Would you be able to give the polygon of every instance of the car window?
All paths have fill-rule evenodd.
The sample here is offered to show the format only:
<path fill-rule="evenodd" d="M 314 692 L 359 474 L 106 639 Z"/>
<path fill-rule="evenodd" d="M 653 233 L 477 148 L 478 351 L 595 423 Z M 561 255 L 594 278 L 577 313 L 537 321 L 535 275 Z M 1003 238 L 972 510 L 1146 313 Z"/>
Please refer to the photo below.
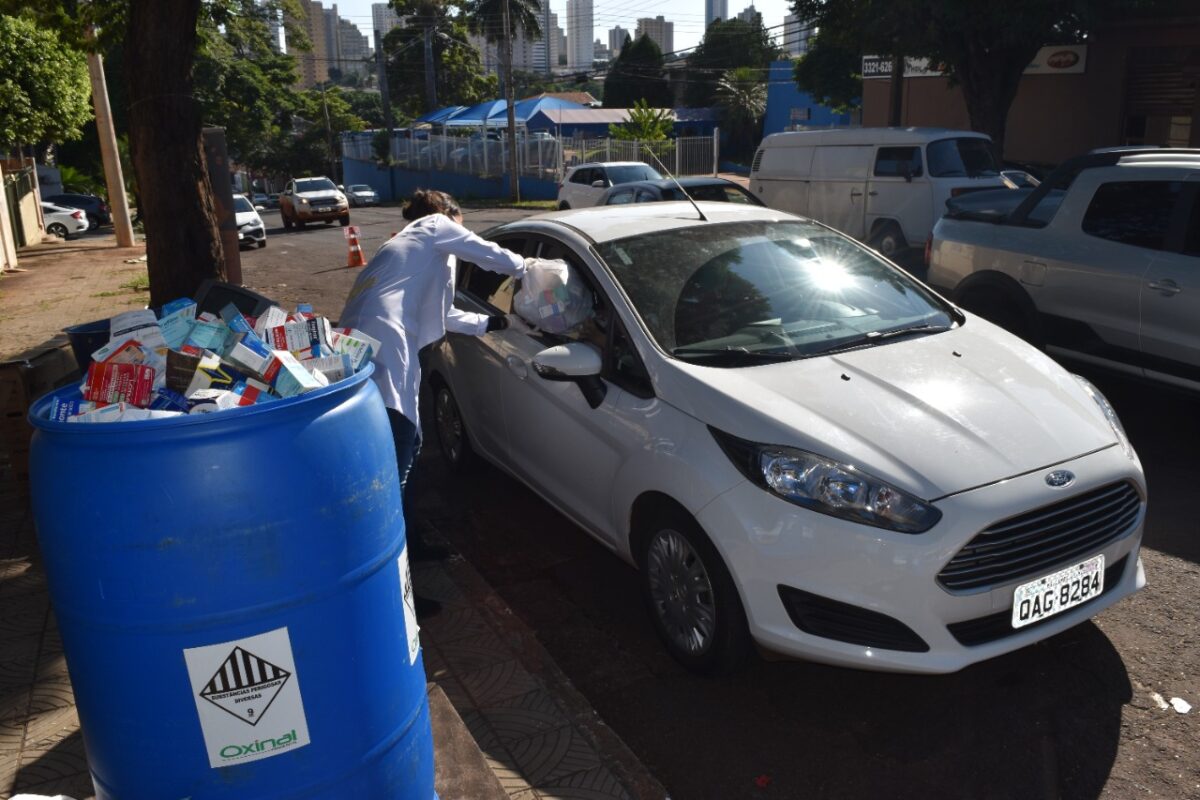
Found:
<path fill-rule="evenodd" d="M 646 180 L 662 180 L 662 175 L 652 168 L 644 164 L 631 165 L 612 166 L 607 168 L 607 177 L 614 185 Z"/>
<path fill-rule="evenodd" d="M 1186 229 L 1186 236 L 1183 247 L 1183 252 L 1188 255 L 1200 256 L 1200 192 L 1195 192 L 1193 196 L 1193 203 L 1189 220 Z"/>
<path fill-rule="evenodd" d="M 655 396 L 649 374 L 626 329 L 618 318 L 612 321 L 612 328 L 605 360 L 604 377 L 637 397 L 646 398 Z"/>
<path fill-rule="evenodd" d="M 571 176 L 570 182 L 580 184 L 589 185 L 592 181 L 591 177 L 593 170 L 589 168 L 585 169 L 577 169 Z"/>
<path fill-rule="evenodd" d="M 296 191 L 300 192 L 331 191 L 336 191 L 336 187 L 333 182 L 326 178 L 318 178 L 314 179 L 296 180 Z"/>
<path fill-rule="evenodd" d="M 511 313 L 514 282 L 510 276 L 484 269 L 468 262 L 459 262 L 458 267 L 457 284 L 460 291 L 477 301 L 492 307 L 499 313 L 507 314 Z M 526 242 L 524 238 L 508 238 L 497 241 L 506 249 L 518 254 L 523 254 Z"/>
<path fill-rule="evenodd" d="M 1102 184 L 1096 191 L 1083 219 L 1082 230 L 1092 236 L 1133 246 L 1157 250 L 1163 249 L 1173 209 L 1181 187 L 1180 181 L 1122 181 Z"/>
<path fill-rule="evenodd" d="M 622 204 L 627 204 L 633 201 L 633 190 L 622 190 L 613 192 L 609 197 L 607 204 L 611 205 Z"/>
<path fill-rule="evenodd" d="M 927 145 L 927 158 L 929 174 L 934 177 L 993 177 L 999 175 L 999 166 L 987 140 L 983 139 L 962 137 L 940 140 Z"/>
<path fill-rule="evenodd" d="M 923 173 L 920 147 L 912 146 L 910 147 L 880 147 L 877 153 L 874 169 L 874 175 L 880 177 L 920 177 Z"/>
<path fill-rule="evenodd" d="M 549 345 L 566 341 L 584 341 L 596 347 L 599 352 L 603 353 L 607 339 L 611 308 L 593 281 L 586 267 L 569 247 L 559 241 L 547 238 L 538 240 L 536 254 L 538 258 L 553 260 L 562 259 L 570 266 L 572 277 L 580 279 L 588 286 L 593 298 L 593 316 L 575 329 L 563 335 L 540 333 L 535 337 Z"/>
<path fill-rule="evenodd" d="M 253 212 L 254 208 L 248 200 L 243 196 L 234 196 L 234 207 L 235 213 Z"/>
<path fill-rule="evenodd" d="M 637 189 L 635 202 L 639 203 L 650 202 L 656 202 L 659 198 L 654 191 L 647 189 Z"/>

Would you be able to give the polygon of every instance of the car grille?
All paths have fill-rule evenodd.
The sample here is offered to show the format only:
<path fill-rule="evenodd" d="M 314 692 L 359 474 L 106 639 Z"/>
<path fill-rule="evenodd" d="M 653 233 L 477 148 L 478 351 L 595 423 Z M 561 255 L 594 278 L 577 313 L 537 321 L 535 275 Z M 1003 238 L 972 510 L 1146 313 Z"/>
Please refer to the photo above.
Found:
<path fill-rule="evenodd" d="M 336 205 L 338 201 L 335 196 L 330 196 L 326 197 L 315 197 L 309 198 L 309 203 L 312 205 Z"/>
<path fill-rule="evenodd" d="M 978 646 L 1002 639 L 1056 620 L 1056 616 L 1047 617 L 1020 628 L 1014 629 L 1011 624 L 1012 616 L 1011 608 L 1007 610 L 986 616 L 947 625 L 948 630 L 961 645 L 968 646 Z M 1094 602 L 1097 598 L 1105 596 L 1118 585 L 1124 573 L 1129 556 L 1125 556 L 1105 569 L 1104 578 L 1104 588 L 1101 593 L 1075 608 L 1084 607 Z"/>
<path fill-rule="evenodd" d="M 808 634 L 838 641 L 875 648 L 911 652 L 927 652 L 930 646 L 902 622 L 883 614 L 820 596 L 780 584 L 778 591 L 789 617 L 798 628 Z"/>
<path fill-rule="evenodd" d="M 1048 571 L 1052 567 L 1098 550 L 1132 531 L 1143 503 L 1138 491 L 1130 482 L 1118 482 L 1000 522 L 977 534 L 938 574 L 938 582 L 950 591 L 974 591 L 983 590 Z"/>

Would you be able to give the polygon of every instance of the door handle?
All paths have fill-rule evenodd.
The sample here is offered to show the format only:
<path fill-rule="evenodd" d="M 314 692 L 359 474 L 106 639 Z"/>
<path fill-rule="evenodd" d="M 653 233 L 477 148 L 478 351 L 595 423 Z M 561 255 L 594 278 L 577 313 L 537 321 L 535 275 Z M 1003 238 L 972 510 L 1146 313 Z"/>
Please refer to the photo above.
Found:
<path fill-rule="evenodd" d="M 867 193 L 869 197 L 870 196 L 873 197 L 878 195 L 878 191 L 872 190 Z"/>
<path fill-rule="evenodd" d="M 523 360 L 514 355 L 508 355 L 505 360 L 508 368 L 518 379 L 524 380 L 528 374 L 528 370 Z"/>
<path fill-rule="evenodd" d="M 1147 284 L 1148 288 L 1158 292 L 1164 296 L 1169 297 L 1179 293 L 1183 290 L 1173 279 L 1163 279 L 1159 281 L 1154 281 Z"/>
<path fill-rule="evenodd" d="M 861 197 L 863 193 L 860 191 L 852 189 L 850 195 L 852 198 L 855 197 Z"/>

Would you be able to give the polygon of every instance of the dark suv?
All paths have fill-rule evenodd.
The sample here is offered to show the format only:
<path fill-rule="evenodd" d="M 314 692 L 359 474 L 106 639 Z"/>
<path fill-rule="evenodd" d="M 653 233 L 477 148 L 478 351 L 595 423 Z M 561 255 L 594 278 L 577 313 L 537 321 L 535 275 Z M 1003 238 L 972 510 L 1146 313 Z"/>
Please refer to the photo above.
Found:
<path fill-rule="evenodd" d="M 89 222 L 89 230 L 96 230 L 101 224 L 111 224 L 110 209 L 102 198 L 90 194 L 68 193 L 42 197 L 44 202 L 81 210 L 86 212 Z"/>

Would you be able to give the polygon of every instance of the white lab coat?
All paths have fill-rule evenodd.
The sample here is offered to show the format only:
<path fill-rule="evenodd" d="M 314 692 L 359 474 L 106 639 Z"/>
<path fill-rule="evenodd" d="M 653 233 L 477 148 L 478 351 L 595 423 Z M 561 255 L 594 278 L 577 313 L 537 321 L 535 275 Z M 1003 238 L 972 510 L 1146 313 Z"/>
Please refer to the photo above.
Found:
<path fill-rule="evenodd" d="M 356 328 L 380 341 L 380 352 L 374 355 L 374 380 L 387 407 L 397 410 L 419 428 L 418 395 L 421 379 L 418 350 L 442 338 L 447 331 L 477 335 L 485 333 L 488 316 L 454 309 L 455 256 L 486 269 L 520 278 L 526 269 L 522 257 L 485 240 L 440 213 L 418 219 L 382 246 L 357 278 L 339 320 L 339 326 Z"/>

